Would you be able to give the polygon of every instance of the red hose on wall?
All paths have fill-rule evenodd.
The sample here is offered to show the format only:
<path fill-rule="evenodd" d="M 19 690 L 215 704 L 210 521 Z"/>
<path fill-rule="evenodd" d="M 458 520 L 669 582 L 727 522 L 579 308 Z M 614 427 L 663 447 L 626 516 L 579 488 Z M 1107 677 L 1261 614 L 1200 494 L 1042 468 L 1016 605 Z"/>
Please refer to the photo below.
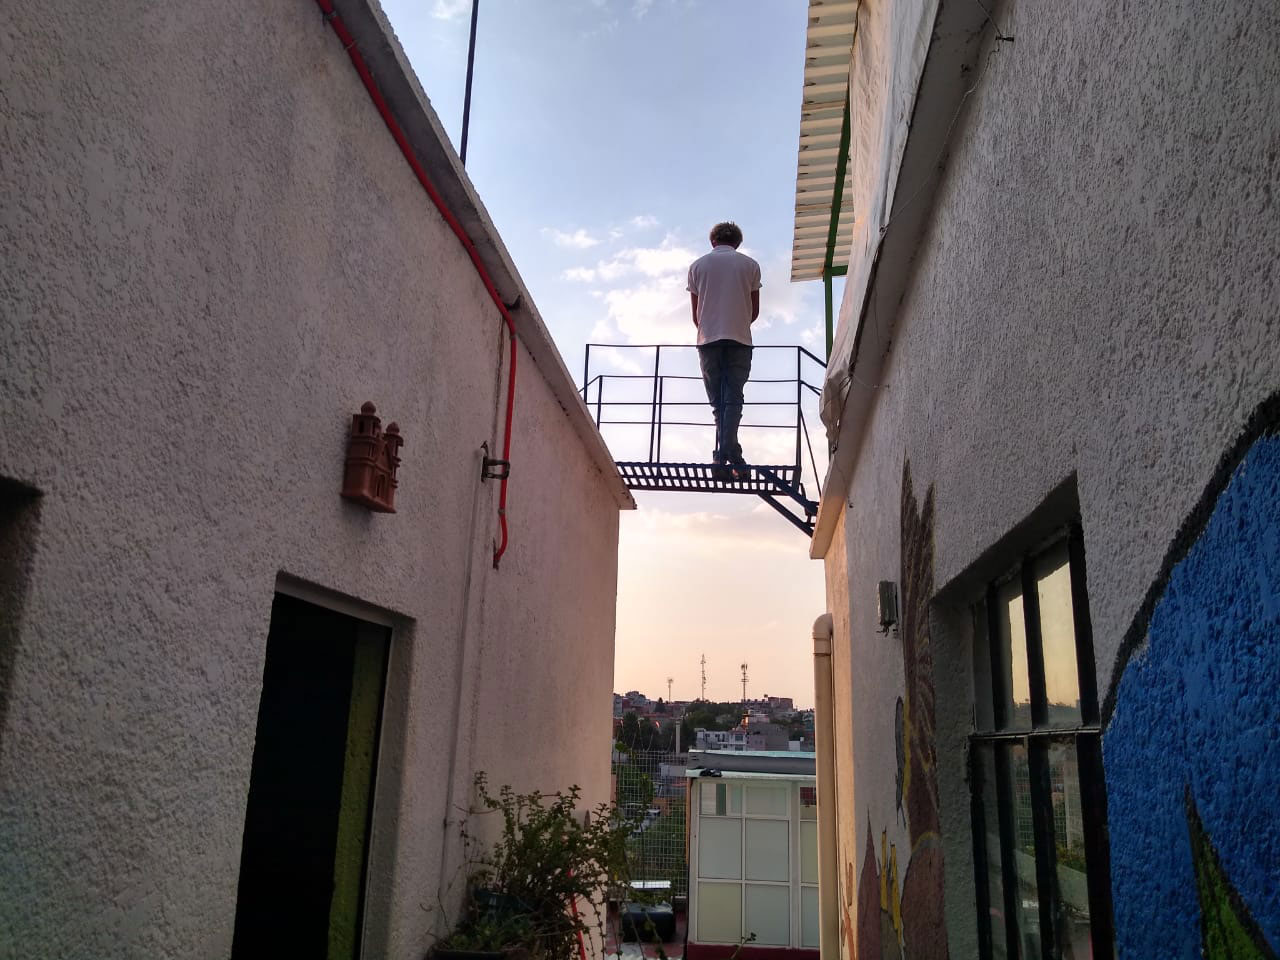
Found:
<path fill-rule="evenodd" d="M 315 0 L 318 6 L 342 43 L 377 110 L 419 182 L 467 252 L 481 280 L 507 326 L 510 346 L 510 355 L 502 459 L 509 463 L 514 404 L 517 352 L 516 332 L 514 322 L 474 244 L 432 183 L 416 157 L 404 133 L 392 114 L 357 46 L 354 38 L 329 0 Z M 494 546 L 493 565 L 496 570 L 508 544 L 508 529 L 506 516 L 507 478 L 504 474 L 500 480 L 499 506 L 498 510 L 501 538 Z"/>

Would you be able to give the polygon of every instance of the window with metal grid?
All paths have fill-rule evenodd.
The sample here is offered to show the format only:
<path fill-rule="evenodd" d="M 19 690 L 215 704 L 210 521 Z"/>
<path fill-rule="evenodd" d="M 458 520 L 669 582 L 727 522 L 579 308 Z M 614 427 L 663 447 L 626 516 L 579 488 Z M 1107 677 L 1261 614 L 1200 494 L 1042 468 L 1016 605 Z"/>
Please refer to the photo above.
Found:
<path fill-rule="evenodd" d="M 970 739 L 970 773 L 980 956 L 994 960 L 1062 960 L 1111 958 L 1114 953 L 1106 823 L 1106 801 L 1092 636 L 1086 585 L 1082 531 L 1075 524 L 1043 549 L 1023 559 L 1007 576 L 991 583 L 974 607 L 975 730 Z"/>

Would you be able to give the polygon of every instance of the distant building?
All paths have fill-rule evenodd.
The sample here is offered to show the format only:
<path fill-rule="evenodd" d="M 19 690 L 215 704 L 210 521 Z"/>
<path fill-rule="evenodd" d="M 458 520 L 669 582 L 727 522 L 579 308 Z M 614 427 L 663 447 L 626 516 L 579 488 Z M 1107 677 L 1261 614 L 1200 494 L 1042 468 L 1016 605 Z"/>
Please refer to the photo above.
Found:
<path fill-rule="evenodd" d="M 789 697 L 775 697 L 766 695 L 764 699 L 766 700 L 769 712 L 773 715 L 781 713 L 790 713 L 795 711 L 793 698 Z"/>
<path fill-rule="evenodd" d="M 748 742 L 748 750 L 787 750 L 789 740 L 787 728 L 781 725 L 770 722 L 752 723 L 747 726 Z"/>
<path fill-rule="evenodd" d="M 725 731 L 718 731 L 699 728 L 695 731 L 695 749 L 702 750 L 760 751 L 788 749 L 788 733 L 785 727 L 766 720 L 752 720 L 750 713 L 738 726 Z"/>
<path fill-rule="evenodd" d="M 698 727 L 695 731 L 695 749 L 709 751 L 743 751 L 748 748 L 747 731 L 743 728 L 736 728 L 726 731 L 709 730 Z"/>
<path fill-rule="evenodd" d="M 775 956 L 795 960 L 818 960 L 818 835 L 814 753 L 796 753 L 790 757 L 747 752 L 709 756 L 694 752 L 688 765 L 689 869 L 688 960 L 725 960 L 745 949 L 754 958 Z M 739 947 L 747 937 L 754 937 L 748 948 Z M 715 776 L 701 776 L 709 767 L 717 771 Z"/>
<path fill-rule="evenodd" d="M 650 710 L 655 702 L 651 700 L 641 692 L 632 690 L 625 693 L 624 697 L 629 709 L 638 710 Z"/>

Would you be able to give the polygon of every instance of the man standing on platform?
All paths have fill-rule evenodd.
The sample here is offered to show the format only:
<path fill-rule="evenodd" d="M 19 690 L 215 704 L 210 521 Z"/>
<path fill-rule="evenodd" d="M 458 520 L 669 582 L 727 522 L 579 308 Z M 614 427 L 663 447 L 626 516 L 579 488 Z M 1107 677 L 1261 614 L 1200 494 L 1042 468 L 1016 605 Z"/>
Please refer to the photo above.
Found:
<path fill-rule="evenodd" d="M 713 454 L 713 477 L 724 480 L 746 480 L 750 475 L 738 439 L 738 430 L 743 411 L 743 390 L 749 376 L 752 352 L 751 325 L 759 315 L 760 266 L 754 259 L 737 251 L 744 238 L 741 229 L 731 221 L 715 224 L 710 232 L 711 252 L 699 258 L 689 268 L 687 288 L 690 294 L 693 322 L 698 331 L 697 342 L 701 371 L 716 424 L 716 444 Z"/>

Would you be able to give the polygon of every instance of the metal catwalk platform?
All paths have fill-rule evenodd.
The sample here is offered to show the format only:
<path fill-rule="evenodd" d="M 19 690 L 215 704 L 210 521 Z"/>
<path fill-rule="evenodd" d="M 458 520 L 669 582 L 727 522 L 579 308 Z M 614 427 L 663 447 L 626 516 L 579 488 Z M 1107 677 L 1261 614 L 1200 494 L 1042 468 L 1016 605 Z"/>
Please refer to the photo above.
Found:
<path fill-rule="evenodd" d="M 803 407 L 807 396 L 818 396 L 825 363 L 801 346 L 756 346 L 752 378 L 748 381 L 740 434 L 748 461 L 756 450 L 795 455 L 792 463 L 749 463 L 745 479 L 726 479 L 715 475 L 714 463 L 677 459 L 678 454 L 713 446 L 715 428 L 700 376 L 695 372 L 667 372 L 671 369 L 697 371 L 696 348 L 691 345 L 627 345 L 587 344 L 582 395 L 602 433 L 611 427 L 616 435 L 609 444 L 617 457 L 619 445 L 633 454 L 647 454 L 644 458 L 619 459 L 615 462 L 629 490 L 756 495 L 806 535 L 812 535 L 818 503 L 807 495 L 802 454 L 807 447 L 809 475 L 821 495 L 819 476 Z M 806 366 L 817 368 L 816 384 L 806 380 Z M 754 443 L 745 437 L 753 432 L 766 438 Z M 782 368 L 785 376 L 768 376 Z M 596 368 L 591 360 L 595 348 Z M 664 457 L 664 435 L 668 446 Z"/>

